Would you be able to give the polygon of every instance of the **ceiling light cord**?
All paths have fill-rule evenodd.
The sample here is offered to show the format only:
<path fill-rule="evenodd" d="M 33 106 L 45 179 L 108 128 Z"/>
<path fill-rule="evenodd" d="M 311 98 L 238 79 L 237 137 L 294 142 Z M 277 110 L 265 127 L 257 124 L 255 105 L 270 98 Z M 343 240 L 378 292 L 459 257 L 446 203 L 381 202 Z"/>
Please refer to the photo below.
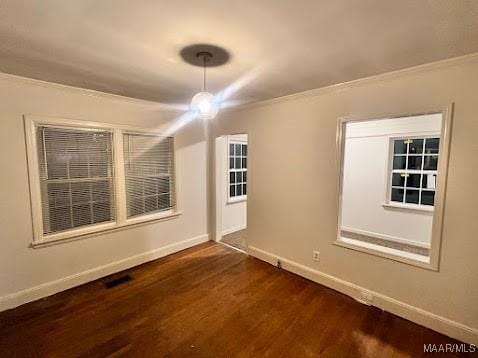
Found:
<path fill-rule="evenodd" d="M 206 55 L 203 55 L 203 92 L 206 92 Z"/>

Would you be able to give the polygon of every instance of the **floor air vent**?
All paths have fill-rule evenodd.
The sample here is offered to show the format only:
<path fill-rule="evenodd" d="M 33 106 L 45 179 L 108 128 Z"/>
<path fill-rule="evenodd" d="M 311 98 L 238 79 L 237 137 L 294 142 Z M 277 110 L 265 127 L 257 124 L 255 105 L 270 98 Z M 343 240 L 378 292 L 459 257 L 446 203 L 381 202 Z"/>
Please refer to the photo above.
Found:
<path fill-rule="evenodd" d="M 133 279 L 132 278 L 130 275 L 124 275 L 107 281 L 104 284 L 107 289 L 112 288 L 116 286 L 120 285 L 129 281 Z"/>

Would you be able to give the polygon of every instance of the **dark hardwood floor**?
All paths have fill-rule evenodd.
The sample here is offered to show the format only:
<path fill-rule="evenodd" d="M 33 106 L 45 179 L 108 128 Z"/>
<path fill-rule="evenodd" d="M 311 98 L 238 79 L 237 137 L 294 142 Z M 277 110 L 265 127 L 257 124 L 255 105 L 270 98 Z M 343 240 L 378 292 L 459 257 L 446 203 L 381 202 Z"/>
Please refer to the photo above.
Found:
<path fill-rule="evenodd" d="M 105 285 L 112 277 L 102 279 L 11 310 L 0 313 L 0 357 L 101 357 L 105 356 L 200 357 L 415 357 L 423 355 L 424 344 L 458 343 L 452 339 L 375 308 L 362 305 L 344 295 L 262 262 L 219 244 L 207 243 L 117 274 L 113 278 L 129 273 L 133 279 L 107 289 Z"/>

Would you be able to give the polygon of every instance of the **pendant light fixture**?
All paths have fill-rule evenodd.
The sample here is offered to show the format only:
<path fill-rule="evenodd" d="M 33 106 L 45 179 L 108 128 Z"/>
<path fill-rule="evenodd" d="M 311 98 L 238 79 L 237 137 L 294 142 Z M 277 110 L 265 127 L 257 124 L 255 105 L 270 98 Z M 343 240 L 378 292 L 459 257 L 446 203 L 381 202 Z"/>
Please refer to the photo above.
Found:
<path fill-rule="evenodd" d="M 206 68 L 208 64 L 211 60 L 213 56 L 210 52 L 202 51 L 198 52 L 196 56 L 201 59 L 203 64 L 203 90 L 192 97 L 190 108 L 199 118 L 204 119 L 213 119 L 217 114 L 219 110 L 219 104 L 215 102 L 213 93 L 207 92 L 206 73 Z"/>

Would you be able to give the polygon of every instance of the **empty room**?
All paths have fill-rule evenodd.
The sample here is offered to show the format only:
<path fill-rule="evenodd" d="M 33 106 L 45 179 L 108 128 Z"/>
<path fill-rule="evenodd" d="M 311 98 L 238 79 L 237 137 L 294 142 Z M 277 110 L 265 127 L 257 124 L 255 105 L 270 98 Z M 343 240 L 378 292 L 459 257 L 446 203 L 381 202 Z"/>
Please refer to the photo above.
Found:
<path fill-rule="evenodd" d="M 137 0 L 0 0 L 0 332 L 0 357 L 447 357 L 478 356 L 478 121 L 478 0 L 338 0 L 334 1 L 250 0 Z"/>

